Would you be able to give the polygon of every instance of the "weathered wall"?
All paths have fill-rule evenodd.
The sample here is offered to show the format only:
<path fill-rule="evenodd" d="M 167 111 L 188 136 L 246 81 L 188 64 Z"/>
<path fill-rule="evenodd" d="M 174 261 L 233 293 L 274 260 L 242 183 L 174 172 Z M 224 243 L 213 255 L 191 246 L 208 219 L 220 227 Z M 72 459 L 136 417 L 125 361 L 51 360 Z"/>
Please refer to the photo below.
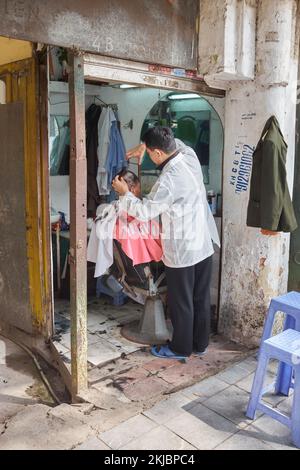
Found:
<path fill-rule="evenodd" d="M 211 74 L 214 78 L 217 73 L 219 79 L 236 80 L 254 77 L 255 33 L 256 11 L 256 0 L 214 0 L 213 2 L 209 0 L 200 0 L 200 18 L 199 41 L 199 72 L 205 75 L 208 80 Z"/>
<path fill-rule="evenodd" d="M 156 63 L 191 69 L 197 69 L 196 25 L 198 10 L 198 0 L 87 0 L 83 1 L 75 0 L 47 0 L 42 2 L 38 0 L 0 0 L 0 35 L 37 42 L 66 47 L 77 47 L 84 50 L 114 57 L 136 60 L 149 63 Z"/>
<path fill-rule="evenodd" d="M 289 290 L 293 290 L 300 291 L 300 190 L 299 192 L 300 184 L 300 98 L 299 100 L 300 94 L 299 81 L 298 81 L 297 96 L 296 140 L 295 157 L 295 167 L 294 190 L 293 196 L 295 212 L 298 224 L 298 228 L 291 235 L 290 253 L 289 268 Z M 298 80 L 300 77 L 300 62 L 298 68 Z"/>
<path fill-rule="evenodd" d="M 263 322 L 270 298 L 286 291 L 287 287 L 289 248 L 289 235 L 282 234 L 272 237 L 262 235 L 259 229 L 246 227 L 246 217 L 249 194 L 250 171 L 244 173 L 240 171 L 251 168 L 253 151 L 266 121 L 272 114 L 276 115 L 288 145 L 287 165 L 288 179 L 291 189 L 294 164 L 295 116 L 298 49 L 295 34 L 296 0 L 264 0 L 257 2 L 256 49 L 256 60 L 253 64 L 256 70 L 255 81 L 239 80 L 238 63 L 236 68 L 234 81 L 224 74 L 224 69 L 209 67 L 207 80 L 227 89 L 225 109 L 225 135 L 223 191 L 224 197 L 223 230 L 223 248 L 220 319 L 219 330 L 232 339 L 250 346 L 258 345 L 261 335 Z M 233 5 L 250 2 L 225 2 Z M 220 54 L 224 56 L 224 49 L 219 48 Z M 255 8 L 252 1 L 251 8 Z"/>
<path fill-rule="evenodd" d="M 37 105 L 37 76 L 36 61 L 32 58 L 0 66 L 0 78 L 5 81 L 6 97 L 6 103 L 22 102 L 24 111 L 24 125 L 23 129 L 24 141 L 24 161 L 20 163 L 24 169 L 25 195 L 25 203 L 25 226 L 27 253 L 27 258 L 17 257 L 15 261 L 16 266 L 27 264 L 29 280 L 30 312 L 33 326 L 41 329 L 45 322 L 45 314 L 47 307 L 45 281 L 43 269 L 45 244 L 45 240 L 40 236 L 40 229 L 43 223 L 41 216 L 41 167 L 39 145 L 39 133 Z M 14 211 L 7 216 L 13 217 Z M 10 314 L 14 316 L 14 308 Z M 18 272 L 23 273 L 21 267 Z M 1 159 L 1 148 L 0 150 L 0 161 Z M 5 179 L 2 184 L 5 185 Z"/>
<path fill-rule="evenodd" d="M 0 300 L 1 304 L 0 321 L 16 326 L 28 332 L 32 332 L 32 321 L 30 305 L 28 265 L 27 260 L 25 209 L 25 187 L 23 121 L 23 103 L 12 103 L 0 106 L 0 139 L 2 143 L 0 155 L 1 160 L 0 183 L 1 190 L 0 201 Z"/>

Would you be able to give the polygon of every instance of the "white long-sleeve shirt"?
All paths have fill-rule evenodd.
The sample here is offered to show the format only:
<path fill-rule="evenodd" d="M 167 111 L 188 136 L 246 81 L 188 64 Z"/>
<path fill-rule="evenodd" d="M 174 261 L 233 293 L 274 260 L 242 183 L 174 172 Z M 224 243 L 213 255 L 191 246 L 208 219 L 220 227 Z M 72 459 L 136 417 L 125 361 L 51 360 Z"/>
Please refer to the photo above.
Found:
<path fill-rule="evenodd" d="M 180 141 L 176 141 L 177 147 L 182 151 L 167 163 L 149 195 L 141 201 L 129 192 L 119 199 L 123 210 L 142 221 L 146 221 L 161 216 L 162 232 L 163 261 L 166 266 L 176 268 L 192 266 L 212 255 L 214 251 L 212 241 L 220 245 L 217 229 L 207 201 L 201 166 L 195 152 Z"/>
<path fill-rule="evenodd" d="M 100 195 L 105 195 L 109 193 L 108 186 L 108 177 L 106 167 L 106 162 L 107 160 L 110 142 L 110 134 L 111 126 L 112 122 L 116 120 L 115 116 L 111 108 L 108 107 L 103 109 L 100 116 L 98 124 L 98 147 L 97 151 L 98 159 L 98 169 L 96 178 Z"/>

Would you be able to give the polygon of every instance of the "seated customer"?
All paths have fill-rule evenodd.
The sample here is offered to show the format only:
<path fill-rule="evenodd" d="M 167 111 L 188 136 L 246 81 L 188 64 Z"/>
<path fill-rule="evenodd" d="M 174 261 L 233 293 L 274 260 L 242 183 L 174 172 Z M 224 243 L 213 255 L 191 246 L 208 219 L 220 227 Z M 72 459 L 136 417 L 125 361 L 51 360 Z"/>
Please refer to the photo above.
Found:
<path fill-rule="evenodd" d="M 141 184 L 139 179 L 137 175 L 133 172 L 127 169 L 124 169 L 117 175 L 123 178 L 127 182 L 130 192 L 132 192 L 136 197 L 141 198 Z"/>
<path fill-rule="evenodd" d="M 146 263 L 153 261 L 160 261 L 162 257 L 162 252 L 159 229 L 159 224 L 155 221 L 141 222 L 125 213 L 119 211 L 119 201 L 114 201 L 113 203 L 100 205 L 97 210 L 97 216 L 93 224 L 89 240 L 87 254 L 87 260 L 96 263 L 95 273 L 95 277 L 102 276 L 113 263 L 113 239 L 117 240 L 121 245 L 123 251 L 132 261 L 134 265 Z M 132 172 L 128 170 L 123 170 L 120 174 L 126 181 L 131 192 L 137 197 L 141 197 L 141 187 L 139 178 Z"/>

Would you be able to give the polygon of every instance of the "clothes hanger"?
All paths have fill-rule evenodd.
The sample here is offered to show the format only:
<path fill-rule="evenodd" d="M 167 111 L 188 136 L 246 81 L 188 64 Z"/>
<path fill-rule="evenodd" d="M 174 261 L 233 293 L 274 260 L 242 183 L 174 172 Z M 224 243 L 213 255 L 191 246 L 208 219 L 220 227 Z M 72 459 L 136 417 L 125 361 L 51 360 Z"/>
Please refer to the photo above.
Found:
<path fill-rule="evenodd" d="M 116 104 L 109 104 L 105 102 L 101 99 L 98 96 L 94 95 L 94 103 L 95 105 L 95 100 L 98 100 L 104 107 L 111 108 L 115 113 L 118 112 L 118 105 Z"/>
<path fill-rule="evenodd" d="M 94 103 L 95 105 L 95 100 L 97 100 L 103 105 L 106 107 L 109 107 L 110 105 L 106 103 L 98 97 L 99 96 L 94 95 Z"/>

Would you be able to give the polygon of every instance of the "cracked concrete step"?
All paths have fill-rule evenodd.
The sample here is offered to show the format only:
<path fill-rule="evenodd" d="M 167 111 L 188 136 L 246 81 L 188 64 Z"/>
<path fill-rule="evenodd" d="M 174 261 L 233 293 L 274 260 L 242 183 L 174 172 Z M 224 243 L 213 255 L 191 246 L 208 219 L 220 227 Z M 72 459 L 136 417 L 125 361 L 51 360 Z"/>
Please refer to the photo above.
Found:
<path fill-rule="evenodd" d="M 92 428 L 86 423 L 86 416 L 78 410 L 71 406 L 64 404 L 53 408 L 40 404 L 35 405 L 29 405 L 14 416 L 8 421 L 5 431 L 0 437 L 0 450 L 42 450 L 46 449 L 53 450 L 71 449 L 80 443 L 84 442 L 93 432 Z"/>

